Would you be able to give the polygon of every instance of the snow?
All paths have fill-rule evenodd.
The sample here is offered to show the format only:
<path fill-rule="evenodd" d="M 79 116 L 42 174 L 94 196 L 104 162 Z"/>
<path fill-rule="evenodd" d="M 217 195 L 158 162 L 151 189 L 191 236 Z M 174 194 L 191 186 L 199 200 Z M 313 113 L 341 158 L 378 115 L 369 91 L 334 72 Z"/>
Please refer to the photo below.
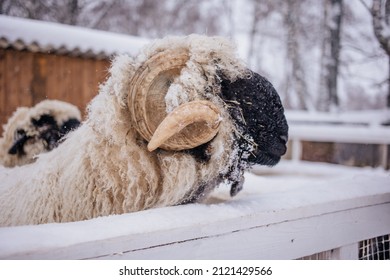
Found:
<path fill-rule="evenodd" d="M 60 224 L 48 224 L 32 226 L 24 226 L 0 228 L 0 258 L 30 252 L 43 252 L 52 248 L 64 248 L 82 243 L 115 238 L 131 235 L 135 237 L 155 232 L 167 232 L 188 227 L 206 227 L 211 224 L 229 220 L 237 219 L 257 213 L 270 213 L 310 205 L 320 205 L 330 201 L 345 200 L 362 197 L 362 204 L 368 195 L 376 196 L 378 200 L 387 198 L 390 192 L 390 173 L 381 169 L 346 167 L 321 163 L 296 163 L 288 161 L 283 161 L 274 168 L 257 167 L 252 171 L 245 174 L 246 179 L 243 191 L 233 198 L 229 196 L 229 188 L 221 186 L 213 192 L 210 198 L 203 203 L 185 205 L 155 209 L 126 214 L 98 218 L 86 221 Z"/>
<path fill-rule="evenodd" d="M 278 211 L 306 205 L 320 204 L 332 200 L 354 198 L 371 194 L 390 194 L 390 172 L 380 169 L 347 167 L 322 163 L 311 163 L 283 161 L 274 168 L 256 167 L 250 172 L 246 173 L 243 191 L 233 198 L 229 197 L 229 186 L 219 186 L 204 203 L 154 209 L 139 212 L 98 218 L 81 222 L 0 228 L 0 257 L 27 251 L 46 250 L 56 247 L 65 247 L 83 243 L 130 235 L 143 235 L 147 233 L 162 231 L 168 232 L 178 228 L 205 226 L 223 221 L 235 219 L 256 213 Z M 103 53 L 107 55 L 122 53 L 136 54 L 148 40 L 140 38 L 84 28 L 4 16 L 0 14 L 0 39 L 4 38 L 11 43 L 22 41 L 27 45 L 37 44 L 43 49 L 59 49 L 64 48 L 70 51 L 76 50 L 98 54 Z M 355 52 L 346 46 L 344 56 L 352 60 L 351 65 L 343 69 L 343 81 L 348 75 L 349 81 L 343 83 L 342 88 L 355 84 L 363 88 L 367 95 L 374 94 L 372 87 L 373 81 L 384 79 L 387 68 L 380 62 L 361 62 L 363 55 Z M 286 111 L 288 122 L 321 122 L 325 123 L 338 122 L 372 124 L 376 125 L 390 120 L 389 110 L 339 114 L 328 114 Z M 261 66 L 257 67 L 279 85 L 284 84 L 282 80 L 285 75 L 282 43 L 278 37 L 270 38 L 268 34 L 263 34 L 262 52 L 258 54 Z M 317 128 L 301 125 L 299 131 L 292 126 L 291 134 L 319 135 L 322 139 L 328 136 L 332 138 L 349 133 L 351 138 L 368 143 L 374 136 L 376 142 L 382 139 L 390 139 L 390 134 L 382 128 L 375 127 L 370 130 L 354 128 L 350 129 L 340 128 L 339 133 L 333 134 L 336 128 L 331 126 L 317 126 Z M 240 55 L 245 58 L 249 49 L 248 30 L 238 30 L 236 38 Z M 186 96 L 180 96 L 181 100 L 171 98 L 180 88 L 172 86 L 167 96 L 168 111 L 186 100 Z M 368 33 L 367 19 L 360 10 L 358 19 L 365 18 L 365 22 L 357 24 L 357 31 L 348 30 L 352 37 L 359 38 L 360 33 Z M 309 88 L 314 92 L 317 84 L 318 68 L 307 74 L 313 76 Z M 308 60 L 315 61 L 317 49 L 307 51 Z M 250 26 L 250 17 L 244 17 L 246 26 Z M 274 26 L 275 19 L 271 19 L 266 25 Z M 363 38 L 359 43 L 363 46 L 367 40 Z M 0 172 L 7 172 L 7 169 L 0 167 Z M 238 29 L 244 27 L 237 25 Z"/>
<path fill-rule="evenodd" d="M 70 26 L 56 23 L 39 21 L 12 17 L 0 15 L 0 39 L 4 39 L 11 44 L 21 41 L 27 46 L 38 45 L 40 49 L 49 51 L 53 49 L 58 50 L 65 49 L 69 52 L 76 52 L 87 53 L 91 52 L 96 55 L 100 55 L 111 56 L 111 55 L 125 53 L 133 55 L 137 54 L 140 48 L 150 41 L 143 38 L 113 33 L 85 28 L 74 26 Z"/>

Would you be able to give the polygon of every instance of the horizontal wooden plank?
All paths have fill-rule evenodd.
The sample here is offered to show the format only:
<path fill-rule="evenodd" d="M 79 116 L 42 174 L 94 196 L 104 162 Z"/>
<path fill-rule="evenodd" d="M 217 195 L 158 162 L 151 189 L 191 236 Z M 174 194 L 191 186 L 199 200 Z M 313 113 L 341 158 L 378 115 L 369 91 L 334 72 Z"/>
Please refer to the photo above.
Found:
<path fill-rule="evenodd" d="M 340 247 L 347 244 L 390 233 L 390 203 L 381 205 L 359 208 L 302 219 L 292 220 L 235 231 L 213 236 L 207 236 L 171 243 L 134 250 L 132 250 L 94 257 L 100 259 L 221 259 L 294 259 Z M 126 241 L 121 239 L 121 247 L 126 248 Z"/>

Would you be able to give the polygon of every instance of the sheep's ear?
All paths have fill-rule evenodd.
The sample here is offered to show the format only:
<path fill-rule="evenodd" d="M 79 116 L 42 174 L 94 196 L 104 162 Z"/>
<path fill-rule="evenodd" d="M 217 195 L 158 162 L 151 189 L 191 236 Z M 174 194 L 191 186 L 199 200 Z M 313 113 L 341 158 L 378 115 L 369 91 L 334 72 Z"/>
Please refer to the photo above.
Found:
<path fill-rule="evenodd" d="M 23 150 L 23 144 L 20 144 L 19 142 L 15 142 L 17 143 L 14 143 L 10 149 L 8 150 L 8 154 L 14 155 L 17 154 L 20 149 L 21 151 L 21 147 Z"/>
<path fill-rule="evenodd" d="M 79 120 L 75 118 L 72 118 L 64 122 L 60 128 L 60 132 L 63 136 L 64 135 L 73 130 L 79 127 L 80 125 L 81 124 Z"/>
<path fill-rule="evenodd" d="M 32 118 L 31 120 L 32 124 L 36 127 L 41 127 L 45 125 L 56 126 L 57 126 L 57 124 L 53 116 L 48 114 L 44 114 L 40 116 L 39 119 L 36 119 Z"/>

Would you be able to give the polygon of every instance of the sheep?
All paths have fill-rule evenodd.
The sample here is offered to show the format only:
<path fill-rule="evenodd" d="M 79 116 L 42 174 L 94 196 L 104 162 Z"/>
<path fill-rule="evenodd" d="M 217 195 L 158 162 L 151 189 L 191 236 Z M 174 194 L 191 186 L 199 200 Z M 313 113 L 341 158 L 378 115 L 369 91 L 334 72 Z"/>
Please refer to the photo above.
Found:
<path fill-rule="evenodd" d="M 245 171 L 255 164 L 274 166 L 286 151 L 288 128 L 280 98 L 271 83 L 263 77 L 249 70 L 236 54 L 234 45 L 227 38 L 191 35 L 183 37 L 169 37 L 158 40 L 147 46 L 135 57 L 120 55 L 113 60 L 109 78 L 100 86 L 99 93 L 87 106 L 88 116 L 78 129 L 68 134 L 64 142 L 51 152 L 40 154 L 37 161 L 32 165 L 3 170 L 0 175 L 0 226 L 79 221 L 98 217 L 202 201 L 216 187 L 223 183 L 231 186 L 230 195 L 234 195 L 242 189 Z"/>
<path fill-rule="evenodd" d="M 79 109 L 75 106 L 69 103 L 57 100 L 43 100 L 31 108 L 23 107 L 19 107 L 9 119 L 3 130 L 3 135 L 0 139 L 0 164 L 6 167 L 12 167 L 27 164 L 34 162 L 38 154 L 49 151 L 56 147 L 64 136 L 69 132 L 79 126 L 81 121 L 81 114 Z"/>

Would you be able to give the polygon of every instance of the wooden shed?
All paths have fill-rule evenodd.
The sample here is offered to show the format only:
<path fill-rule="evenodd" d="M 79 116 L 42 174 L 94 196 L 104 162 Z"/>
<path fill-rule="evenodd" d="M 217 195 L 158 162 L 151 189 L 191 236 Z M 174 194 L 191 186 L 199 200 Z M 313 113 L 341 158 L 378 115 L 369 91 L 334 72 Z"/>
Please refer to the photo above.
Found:
<path fill-rule="evenodd" d="M 106 79 L 110 62 L 110 58 L 119 53 L 127 53 L 133 56 L 146 43 L 146 39 L 84 28 L 53 23 L 11 17 L 0 15 L 0 136 L 2 132 L 2 127 L 18 106 L 32 106 L 45 99 L 56 99 L 69 102 L 79 107 L 84 113 L 87 103 L 97 94 L 99 85 Z"/>

